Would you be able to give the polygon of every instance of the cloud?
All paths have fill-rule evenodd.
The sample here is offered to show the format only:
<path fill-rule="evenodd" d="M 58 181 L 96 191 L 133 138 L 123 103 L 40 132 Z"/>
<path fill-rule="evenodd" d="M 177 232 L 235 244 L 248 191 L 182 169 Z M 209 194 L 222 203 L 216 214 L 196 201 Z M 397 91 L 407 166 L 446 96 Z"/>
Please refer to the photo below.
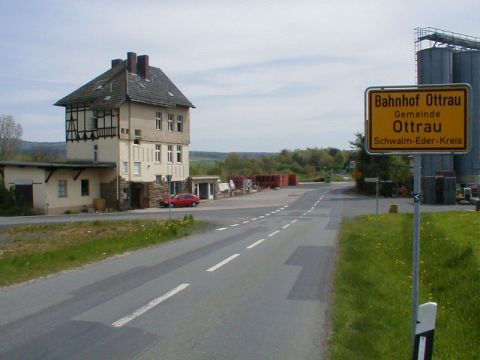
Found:
<path fill-rule="evenodd" d="M 16 104 L 30 104 L 33 102 L 44 102 L 46 101 L 52 103 L 63 95 L 56 91 L 49 90 L 27 89 L 19 91 L 7 92 L 3 94 L 0 94 L 0 105 L 5 104 L 15 105 Z"/>

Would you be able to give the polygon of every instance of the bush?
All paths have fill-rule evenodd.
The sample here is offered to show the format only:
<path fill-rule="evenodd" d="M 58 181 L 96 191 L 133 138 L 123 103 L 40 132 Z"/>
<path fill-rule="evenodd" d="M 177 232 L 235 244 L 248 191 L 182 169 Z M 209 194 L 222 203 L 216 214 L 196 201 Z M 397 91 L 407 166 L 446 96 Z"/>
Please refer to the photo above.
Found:
<path fill-rule="evenodd" d="M 2 183 L 0 186 L 0 216 L 19 216 L 32 215 L 33 213 L 32 209 L 28 207 L 23 206 L 16 203 L 15 191 L 14 189 L 10 190 L 6 189 Z"/>

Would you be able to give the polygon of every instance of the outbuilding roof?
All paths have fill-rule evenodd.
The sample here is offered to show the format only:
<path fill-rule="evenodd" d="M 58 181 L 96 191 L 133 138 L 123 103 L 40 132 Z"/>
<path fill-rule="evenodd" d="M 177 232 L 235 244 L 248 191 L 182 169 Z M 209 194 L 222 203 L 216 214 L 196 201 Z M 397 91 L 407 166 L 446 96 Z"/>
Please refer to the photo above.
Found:
<path fill-rule="evenodd" d="M 113 168 L 117 165 L 113 162 L 79 162 L 81 161 L 73 162 L 39 162 L 17 161 L 0 161 L 0 168 L 4 168 L 8 166 L 25 167 L 33 167 L 50 170 L 53 169 L 75 169 L 98 168 Z"/>

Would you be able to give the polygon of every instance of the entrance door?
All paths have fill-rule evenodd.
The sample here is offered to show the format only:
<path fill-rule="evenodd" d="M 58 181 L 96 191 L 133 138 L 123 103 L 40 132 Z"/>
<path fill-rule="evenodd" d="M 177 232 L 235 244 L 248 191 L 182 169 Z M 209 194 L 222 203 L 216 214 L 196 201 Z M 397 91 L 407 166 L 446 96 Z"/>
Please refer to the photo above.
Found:
<path fill-rule="evenodd" d="M 15 194 L 16 202 L 19 207 L 24 207 L 33 208 L 33 185 L 15 185 Z"/>
<path fill-rule="evenodd" d="M 138 209 L 143 208 L 143 188 L 142 184 L 136 183 L 135 183 L 131 185 L 131 205 L 133 209 Z"/>
<path fill-rule="evenodd" d="M 208 199 L 209 195 L 208 190 L 208 183 L 200 183 L 199 186 L 199 195 L 200 199 Z"/>

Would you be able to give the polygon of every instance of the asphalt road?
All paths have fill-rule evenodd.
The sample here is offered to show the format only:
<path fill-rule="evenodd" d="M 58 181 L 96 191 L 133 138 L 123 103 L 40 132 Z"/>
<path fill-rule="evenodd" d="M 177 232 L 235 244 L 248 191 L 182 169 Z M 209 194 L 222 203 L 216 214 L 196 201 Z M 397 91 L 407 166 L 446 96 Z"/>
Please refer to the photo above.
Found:
<path fill-rule="evenodd" d="M 202 204 L 199 208 L 186 210 L 174 209 L 173 217 L 194 212 L 195 217 L 212 221 L 216 224 L 210 231 L 174 242 L 132 253 L 0 291 L 0 359 L 280 359 L 322 359 L 325 355 L 328 330 L 332 282 L 335 263 L 337 234 L 342 217 L 375 211 L 375 200 L 346 194 L 344 185 L 311 184 L 298 187 Z M 111 217 L 160 218 L 168 216 L 168 210 L 155 209 L 110 215 Z M 28 221 L 59 221 L 62 217 L 31 217 Z M 78 217 L 63 217 L 63 221 L 77 221 Z M 12 221 L 1 219 L 3 226 L 12 225 Z M 382 211 L 389 205 L 382 202 Z"/>

